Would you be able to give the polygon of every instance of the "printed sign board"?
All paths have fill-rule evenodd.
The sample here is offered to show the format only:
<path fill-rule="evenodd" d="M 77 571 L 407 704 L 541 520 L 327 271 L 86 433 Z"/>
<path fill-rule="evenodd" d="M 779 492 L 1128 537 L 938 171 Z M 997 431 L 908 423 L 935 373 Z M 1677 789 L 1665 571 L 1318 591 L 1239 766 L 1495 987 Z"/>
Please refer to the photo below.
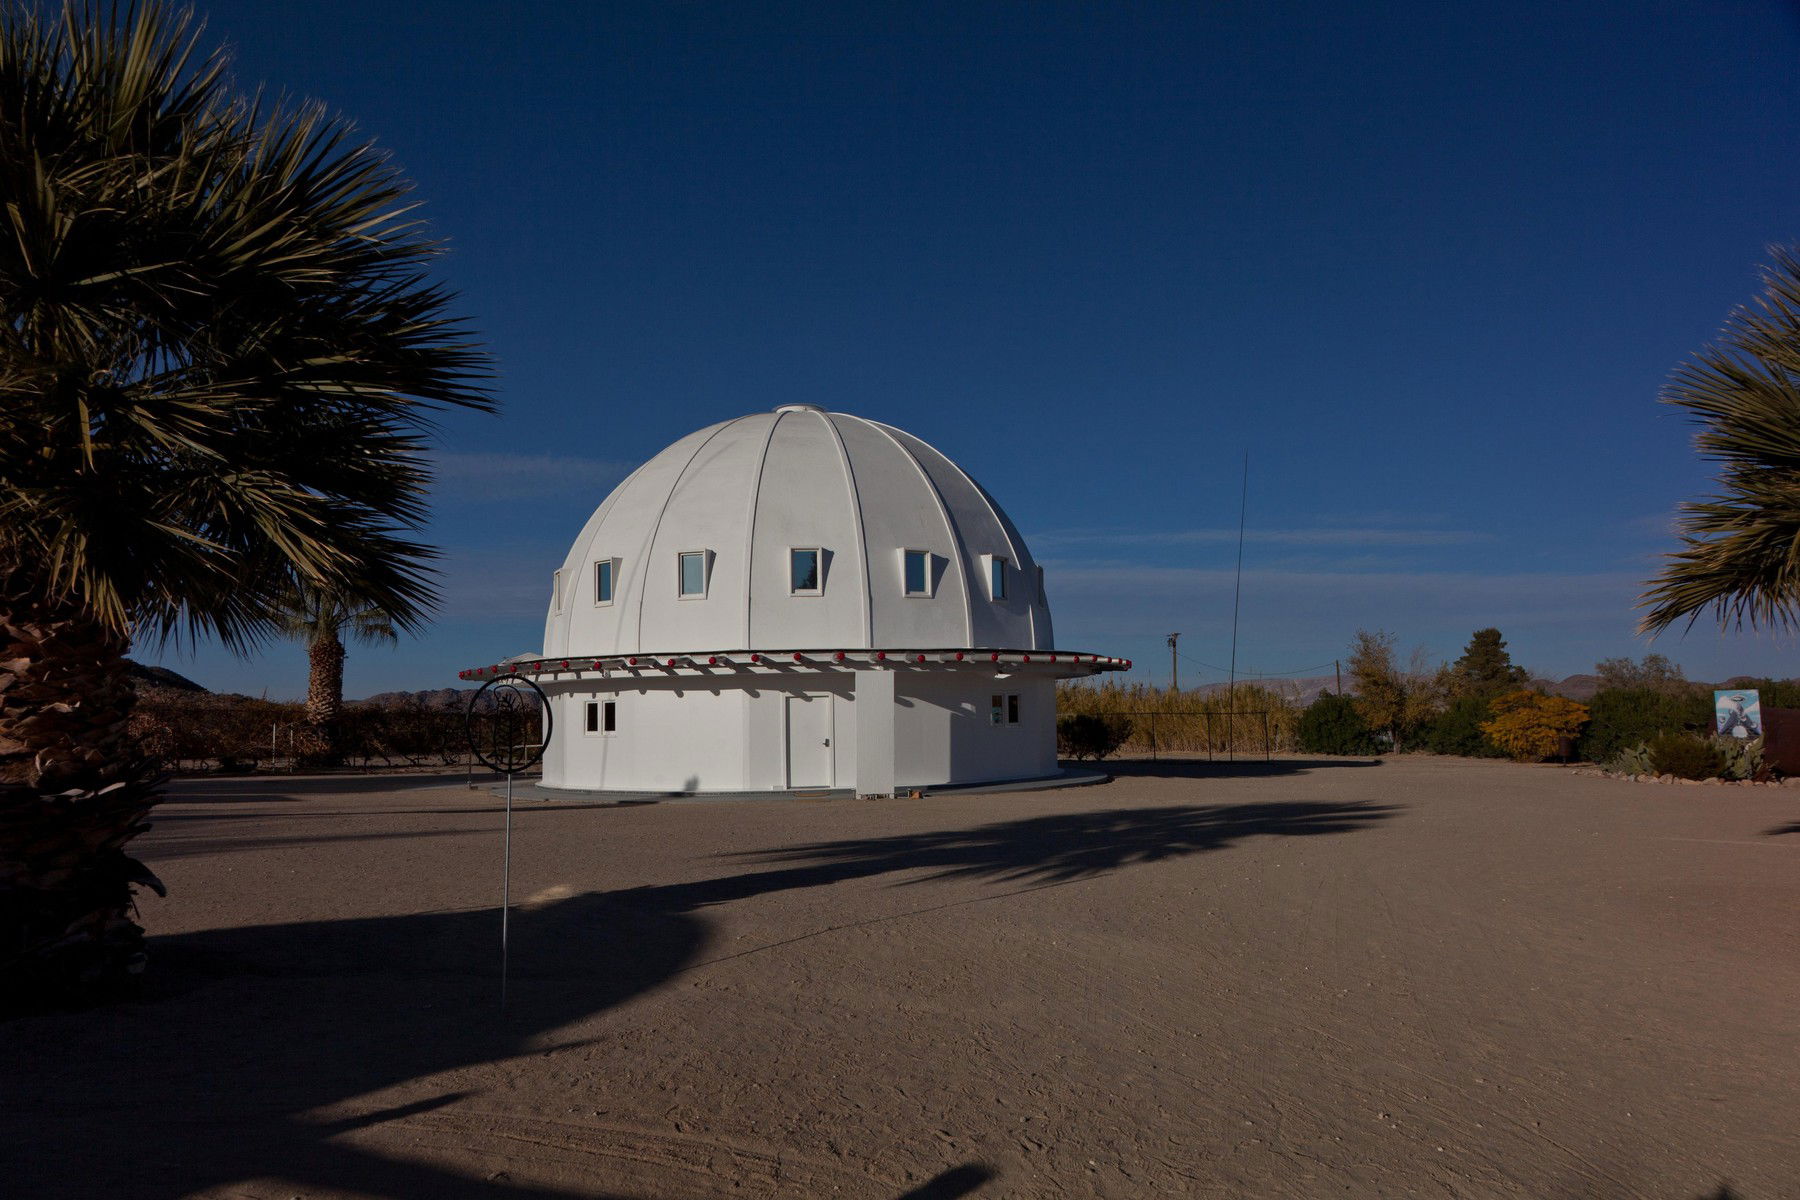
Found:
<path fill-rule="evenodd" d="M 1762 719 L 1759 694 L 1756 690 L 1734 689 L 1715 691 L 1715 727 L 1718 735 L 1744 739 L 1754 739 L 1762 736 Z"/>

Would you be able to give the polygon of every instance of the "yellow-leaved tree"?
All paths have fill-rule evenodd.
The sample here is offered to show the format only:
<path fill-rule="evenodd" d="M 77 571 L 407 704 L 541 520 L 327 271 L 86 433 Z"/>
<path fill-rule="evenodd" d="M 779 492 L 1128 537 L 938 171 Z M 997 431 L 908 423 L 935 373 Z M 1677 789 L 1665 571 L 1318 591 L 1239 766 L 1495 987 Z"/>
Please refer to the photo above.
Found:
<path fill-rule="evenodd" d="M 1490 719 L 1481 725 L 1481 729 L 1493 743 L 1517 761 L 1530 761 L 1546 757 L 1556 752 L 1560 738 L 1576 736 L 1589 719 L 1587 706 L 1568 699 L 1525 690 L 1500 695 L 1490 705 Z"/>

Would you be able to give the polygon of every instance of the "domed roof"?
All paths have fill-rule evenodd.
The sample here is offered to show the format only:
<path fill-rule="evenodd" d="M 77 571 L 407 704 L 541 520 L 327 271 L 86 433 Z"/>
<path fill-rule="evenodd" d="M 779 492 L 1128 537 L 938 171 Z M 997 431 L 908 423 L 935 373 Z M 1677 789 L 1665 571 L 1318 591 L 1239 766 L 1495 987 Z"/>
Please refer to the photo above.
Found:
<path fill-rule="evenodd" d="M 916 437 L 881 423 L 808 405 L 788 405 L 707 427 L 674 443 L 639 468 L 610 494 L 583 527 L 556 577 L 544 642 L 544 655 L 602 655 L 740 649 L 972 648 L 1051 649 L 1050 615 L 1035 561 L 1011 521 L 986 492 L 948 458 Z"/>

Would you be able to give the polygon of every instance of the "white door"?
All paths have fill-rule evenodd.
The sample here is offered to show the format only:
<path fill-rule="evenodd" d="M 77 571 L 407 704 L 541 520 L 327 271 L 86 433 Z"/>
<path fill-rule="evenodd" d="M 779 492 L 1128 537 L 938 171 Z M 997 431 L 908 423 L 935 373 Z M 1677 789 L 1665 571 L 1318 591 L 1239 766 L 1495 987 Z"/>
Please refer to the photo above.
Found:
<path fill-rule="evenodd" d="M 830 695 L 791 695 L 786 698 L 786 737 L 787 785 L 790 789 L 831 787 L 833 782 L 833 756 L 831 746 L 833 727 L 832 701 Z"/>

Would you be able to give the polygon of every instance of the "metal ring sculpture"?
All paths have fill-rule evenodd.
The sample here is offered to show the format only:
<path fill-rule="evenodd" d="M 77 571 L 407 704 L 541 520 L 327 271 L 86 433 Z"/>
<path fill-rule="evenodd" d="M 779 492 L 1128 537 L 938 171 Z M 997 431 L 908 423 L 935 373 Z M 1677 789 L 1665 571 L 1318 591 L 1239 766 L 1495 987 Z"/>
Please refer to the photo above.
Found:
<path fill-rule="evenodd" d="M 533 681 L 520 676 L 509 676 L 490 681 L 482 686 L 471 699 L 465 722 L 470 750 L 477 760 L 494 771 L 510 775 L 526 770 L 540 760 L 551 737 L 552 716 L 546 695 Z M 478 713 L 486 704 L 485 720 L 478 721 Z M 536 729 L 541 719 L 541 736 Z"/>

